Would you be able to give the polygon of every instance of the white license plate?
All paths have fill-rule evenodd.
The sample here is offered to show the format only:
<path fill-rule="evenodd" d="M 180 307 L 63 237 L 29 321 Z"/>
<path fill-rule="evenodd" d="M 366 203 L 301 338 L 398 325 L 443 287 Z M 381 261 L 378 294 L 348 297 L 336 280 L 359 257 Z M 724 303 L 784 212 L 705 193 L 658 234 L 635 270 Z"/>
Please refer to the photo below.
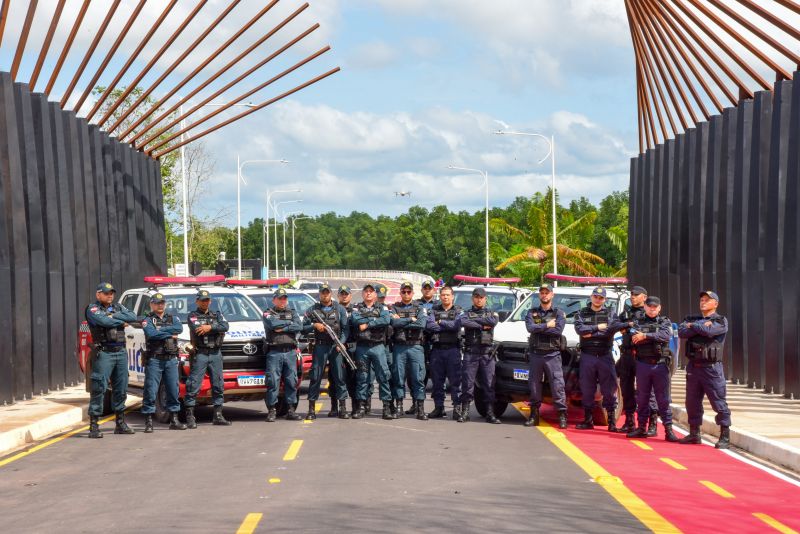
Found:
<path fill-rule="evenodd" d="M 526 370 L 515 369 L 513 373 L 513 375 L 514 379 L 527 381 L 529 377 L 529 372 L 530 371 Z"/>
<path fill-rule="evenodd" d="M 261 386 L 265 385 L 265 376 L 261 375 L 262 376 L 241 376 L 237 377 L 237 382 L 239 386 Z"/>

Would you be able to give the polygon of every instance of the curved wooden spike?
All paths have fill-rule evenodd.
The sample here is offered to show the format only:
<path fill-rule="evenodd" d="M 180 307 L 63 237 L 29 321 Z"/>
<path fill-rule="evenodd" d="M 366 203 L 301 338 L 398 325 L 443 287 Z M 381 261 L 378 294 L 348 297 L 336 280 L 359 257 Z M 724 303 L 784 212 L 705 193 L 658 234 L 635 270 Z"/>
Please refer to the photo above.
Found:
<path fill-rule="evenodd" d="M 90 5 L 91 0 L 84 0 L 68 37 L 49 79 L 45 89 L 45 94 L 50 94 L 59 74 L 65 60 L 71 48 L 81 24 Z"/>
<path fill-rule="evenodd" d="M 29 36 L 30 30 L 37 6 L 39 0 L 30 0 L 26 16 L 11 67 L 11 73 L 12 79 L 16 81 L 19 68 Z"/>
<path fill-rule="evenodd" d="M 66 0 L 59 0 L 54 14 L 43 44 L 28 85 L 32 93 L 35 92 L 35 85 L 46 57 L 56 29 L 58 25 Z"/>

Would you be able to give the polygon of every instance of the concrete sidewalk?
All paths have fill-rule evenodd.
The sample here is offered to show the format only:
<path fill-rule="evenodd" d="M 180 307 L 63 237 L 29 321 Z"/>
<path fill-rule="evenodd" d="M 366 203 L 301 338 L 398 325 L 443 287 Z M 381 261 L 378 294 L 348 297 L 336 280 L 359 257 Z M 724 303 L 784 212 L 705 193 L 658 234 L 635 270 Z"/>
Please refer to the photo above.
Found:
<path fill-rule="evenodd" d="M 731 413 L 732 424 L 730 432 L 731 444 L 761 458 L 800 474 L 800 400 L 791 400 L 776 394 L 770 394 L 742 385 L 727 383 L 727 399 Z M 678 369 L 672 379 L 672 410 L 676 423 L 688 428 L 688 419 L 685 408 L 685 371 Z M 719 428 L 715 422 L 715 413 L 706 399 L 704 403 L 704 415 L 701 432 L 719 437 Z"/>
<path fill-rule="evenodd" d="M 0 406 L 0 457 L 16 451 L 32 444 L 73 428 L 88 421 L 87 411 L 89 400 L 89 393 L 85 391 L 85 384 L 80 384 L 7 406 Z M 139 403 L 142 399 L 129 393 L 125 405 L 130 407 Z"/>

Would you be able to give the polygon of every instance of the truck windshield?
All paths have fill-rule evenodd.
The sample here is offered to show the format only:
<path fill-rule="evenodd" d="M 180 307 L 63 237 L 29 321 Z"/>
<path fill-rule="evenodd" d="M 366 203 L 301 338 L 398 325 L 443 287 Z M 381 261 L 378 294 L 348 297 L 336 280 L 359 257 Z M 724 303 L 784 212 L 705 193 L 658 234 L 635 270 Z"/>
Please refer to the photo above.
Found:
<path fill-rule="evenodd" d="M 288 296 L 288 306 L 295 311 L 301 316 L 304 314 L 307 309 L 315 303 L 315 299 L 304 293 L 290 293 Z M 266 311 L 267 309 L 272 307 L 272 293 L 267 294 L 247 294 L 258 306 L 262 311 Z"/>
<path fill-rule="evenodd" d="M 212 311 L 220 311 L 228 322 L 246 321 L 261 321 L 261 312 L 251 302 L 239 294 L 231 293 L 216 294 L 211 292 L 211 303 L 209 307 Z M 188 313 L 196 309 L 194 294 L 180 294 L 178 295 L 165 295 L 167 312 L 180 318 L 182 322 L 186 322 Z"/>
<path fill-rule="evenodd" d="M 590 300 L 590 295 L 577 295 L 561 294 L 557 293 L 553 299 L 553 306 L 557 307 L 565 312 L 568 324 L 574 323 L 574 318 L 578 311 L 589 304 Z M 529 310 L 534 307 L 539 306 L 540 302 L 538 293 L 532 293 L 509 318 L 508 322 L 519 321 L 524 321 Z M 614 298 L 608 298 L 605 303 L 605 307 L 617 310 L 618 299 Z"/>
<path fill-rule="evenodd" d="M 510 313 L 516 305 L 516 299 L 514 295 L 508 292 L 495 291 L 487 290 L 487 308 L 497 312 L 505 312 Z M 454 304 L 460 307 L 466 311 L 472 307 L 472 289 L 465 291 L 454 291 Z"/>

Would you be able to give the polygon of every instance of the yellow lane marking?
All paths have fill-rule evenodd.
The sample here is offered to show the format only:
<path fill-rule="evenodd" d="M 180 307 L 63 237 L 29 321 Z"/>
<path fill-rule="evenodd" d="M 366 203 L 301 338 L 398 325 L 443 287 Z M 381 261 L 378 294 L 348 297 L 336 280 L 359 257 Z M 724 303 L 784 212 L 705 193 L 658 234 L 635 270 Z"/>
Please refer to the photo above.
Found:
<path fill-rule="evenodd" d="M 653 450 L 652 447 L 651 447 L 642 441 L 638 440 L 631 440 L 632 443 L 640 448 L 644 450 Z"/>
<path fill-rule="evenodd" d="M 281 482 L 281 479 L 279 478 L 271 478 L 267 481 L 271 484 L 276 484 Z"/>
<path fill-rule="evenodd" d="M 320 393 L 320 396 L 328 396 L 328 393 L 323 391 L 323 392 Z"/>
<path fill-rule="evenodd" d="M 284 461 L 290 461 L 295 459 L 303 443 L 303 440 L 293 440 L 286 453 L 283 458 Z"/>
<path fill-rule="evenodd" d="M 669 458 L 660 458 L 661 461 L 672 467 L 677 470 L 687 470 L 687 468 L 681 464 Z"/>
<path fill-rule="evenodd" d="M 315 421 L 311 420 L 303 420 L 302 424 L 311 424 Z"/>
<path fill-rule="evenodd" d="M 543 420 L 538 428 L 556 447 L 589 475 L 599 485 L 648 528 L 657 533 L 678 533 L 681 531 L 657 512 L 628 488 L 624 484 L 622 480 L 612 475 L 569 440 L 563 432 L 559 432 Z M 518 405 L 514 405 L 519 410 Z M 561 436 L 556 438 L 556 434 Z"/>
<path fill-rule="evenodd" d="M 316 402 L 315 405 L 315 410 L 318 412 L 322 410 L 323 404 L 322 402 Z"/>
<path fill-rule="evenodd" d="M 731 499 L 735 498 L 735 496 L 714 483 L 713 482 L 701 480 L 700 483 L 715 493 L 724 498 Z"/>
<path fill-rule="evenodd" d="M 8 464 L 61 441 L 79 433 L 86 431 L 90 428 L 86 425 L 73 430 L 39 444 L 25 451 L 23 451 L 0 461 L 0 468 Z M 114 419 L 116 415 L 111 415 L 101 419 L 97 422 L 101 425 Z M 126 409 L 126 412 L 138 408 L 139 404 L 137 404 Z"/>
<path fill-rule="evenodd" d="M 762 513 L 753 513 L 753 517 L 754 516 L 773 528 L 778 531 L 784 534 L 798 534 L 798 532 L 791 528 L 776 520 L 770 516 L 766 514 Z"/>
<path fill-rule="evenodd" d="M 263 516 L 263 513 L 249 513 L 245 518 L 237 530 L 237 534 L 251 534 L 254 532 Z"/>

